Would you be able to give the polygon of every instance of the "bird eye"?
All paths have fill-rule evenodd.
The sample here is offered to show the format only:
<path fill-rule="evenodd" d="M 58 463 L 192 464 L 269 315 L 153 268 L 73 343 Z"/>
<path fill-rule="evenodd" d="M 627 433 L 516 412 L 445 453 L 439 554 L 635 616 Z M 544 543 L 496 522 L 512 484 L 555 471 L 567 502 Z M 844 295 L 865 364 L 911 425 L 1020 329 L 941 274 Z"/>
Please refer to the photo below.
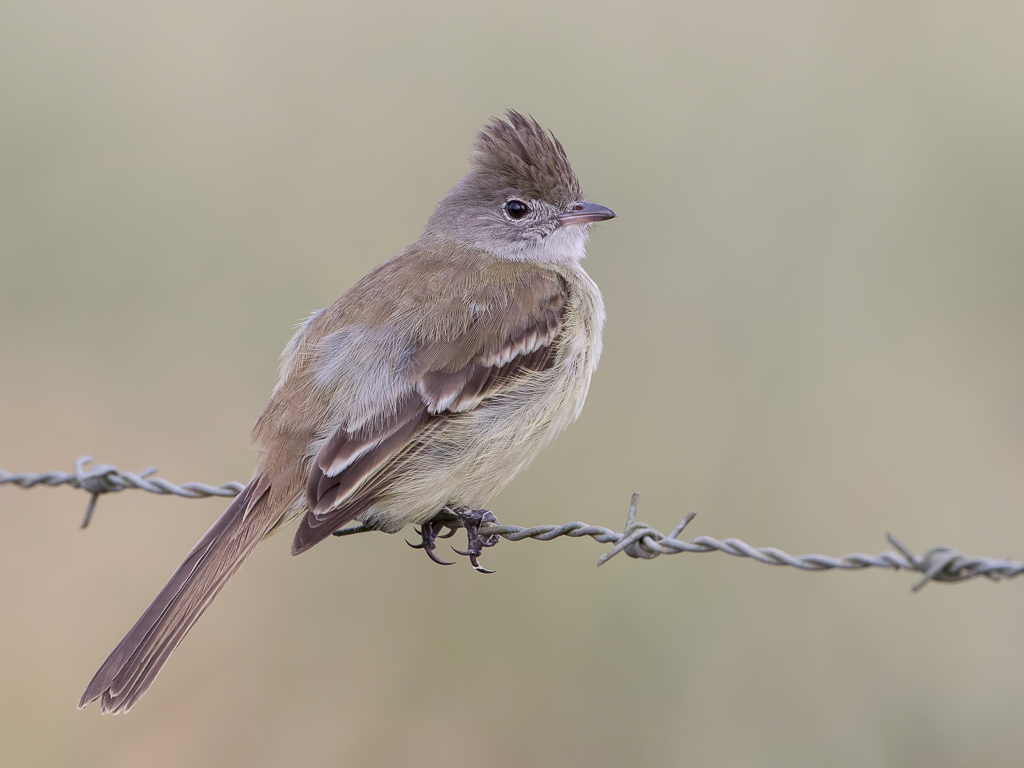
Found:
<path fill-rule="evenodd" d="M 527 214 L 530 210 L 529 206 L 517 199 L 507 201 L 504 207 L 505 211 L 510 218 L 515 219 L 520 219 Z"/>

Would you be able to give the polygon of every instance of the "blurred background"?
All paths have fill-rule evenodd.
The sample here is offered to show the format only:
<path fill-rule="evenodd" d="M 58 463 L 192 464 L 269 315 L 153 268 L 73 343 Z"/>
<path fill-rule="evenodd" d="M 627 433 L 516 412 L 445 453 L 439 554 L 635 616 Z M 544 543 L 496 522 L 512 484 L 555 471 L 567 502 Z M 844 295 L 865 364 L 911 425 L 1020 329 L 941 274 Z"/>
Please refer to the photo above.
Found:
<path fill-rule="evenodd" d="M 620 218 L 594 229 L 587 266 L 608 302 L 605 350 L 583 417 L 492 505 L 502 522 L 528 525 L 579 520 L 622 529 L 631 492 L 643 494 L 639 517 L 666 532 L 690 509 L 700 513 L 688 531 L 803 553 L 882 552 L 888 530 L 919 551 L 943 543 L 976 555 L 1024 557 L 1024 5 L 1012 2 L 542 3 L 112 2 L 3 2 L 0 16 L 0 467 L 13 471 L 70 470 L 81 453 L 136 471 L 151 464 L 175 482 L 246 480 L 254 462 L 247 435 L 268 396 L 293 325 L 417 237 L 435 204 L 464 172 L 475 130 L 508 107 L 531 113 L 562 140 L 590 198 L 614 207 Z M 588 540 L 502 544 L 485 555 L 496 576 L 434 566 L 395 535 L 329 541 L 300 558 L 289 557 L 290 532 L 265 543 L 193 631 L 140 705 L 124 718 L 74 710 L 87 681 L 225 504 L 129 493 L 103 498 L 89 530 L 77 530 L 88 496 L 76 490 L 0 488 L 0 753 L 7 766 L 531 765 L 908 766 L 1018 764 L 1024 751 L 1024 583 L 933 585 L 912 595 L 913 575 L 882 572 L 807 574 L 712 554 L 593 565 L 605 548 Z"/>

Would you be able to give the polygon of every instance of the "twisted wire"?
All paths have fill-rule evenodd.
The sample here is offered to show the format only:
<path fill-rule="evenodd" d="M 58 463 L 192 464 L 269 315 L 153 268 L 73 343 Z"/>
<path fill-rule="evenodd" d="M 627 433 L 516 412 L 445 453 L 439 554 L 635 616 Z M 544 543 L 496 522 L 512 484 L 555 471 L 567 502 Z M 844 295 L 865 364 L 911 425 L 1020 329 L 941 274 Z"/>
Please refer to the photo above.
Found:
<path fill-rule="evenodd" d="M 703 535 L 688 541 L 678 537 L 697 514 L 690 512 L 667 536 L 648 524 L 636 520 L 640 494 L 633 494 L 625 527 L 622 532 L 581 522 L 525 527 L 509 525 L 483 525 L 478 532 L 484 536 L 497 535 L 509 541 L 535 540 L 547 541 L 566 536 L 572 538 L 589 537 L 600 543 L 613 545 L 612 549 L 598 559 L 599 566 L 623 552 L 631 558 L 650 559 L 663 555 L 720 552 L 770 565 L 793 567 L 804 571 L 849 570 L 880 568 L 918 572 L 923 577 L 912 589 L 918 590 L 930 581 L 955 583 L 983 576 L 993 581 L 1014 578 L 1024 573 L 1024 562 L 984 557 L 968 557 L 952 547 L 935 546 L 918 556 L 891 534 L 887 534 L 888 541 L 897 551 L 888 551 L 873 555 L 854 553 L 839 557 L 816 554 L 795 556 L 775 547 L 754 547 L 736 538 L 719 539 Z M 243 483 L 229 482 L 214 486 L 198 482 L 175 484 L 162 478 L 152 477 L 157 468 L 150 467 L 138 473 L 125 472 L 112 465 L 102 464 L 86 469 L 92 456 L 82 456 L 76 463 L 75 472 L 13 473 L 0 469 L 0 485 L 11 484 L 27 489 L 41 485 L 50 486 L 68 485 L 86 490 L 91 496 L 81 528 L 88 525 L 100 495 L 136 488 L 157 494 L 194 498 L 214 496 L 233 497 L 245 487 Z M 335 537 L 374 531 L 360 524 L 335 531 Z"/>
<path fill-rule="evenodd" d="M 191 482 L 179 485 L 162 478 L 147 479 L 158 471 L 156 467 L 149 467 L 137 473 L 119 470 L 116 466 L 102 463 L 86 470 L 93 457 L 86 454 L 77 460 L 74 473 L 55 471 L 39 473 L 12 473 L 0 468 L 0 485 L 11 484 L 27 489 L 40 485 L 52 487 L 67 485 L 88 491 L 91 496 L 81 527 L 87 527 L 95 510 L 96 502 L 101 494 L 118 492 L 128 489 L 138 489 L 161 495 L 175 495 L 187 498 L 198 498 L 214 496 L 234 497 L 244 489 L 244 484 L 233 481 L 214 486 L 199 482 Z"/>

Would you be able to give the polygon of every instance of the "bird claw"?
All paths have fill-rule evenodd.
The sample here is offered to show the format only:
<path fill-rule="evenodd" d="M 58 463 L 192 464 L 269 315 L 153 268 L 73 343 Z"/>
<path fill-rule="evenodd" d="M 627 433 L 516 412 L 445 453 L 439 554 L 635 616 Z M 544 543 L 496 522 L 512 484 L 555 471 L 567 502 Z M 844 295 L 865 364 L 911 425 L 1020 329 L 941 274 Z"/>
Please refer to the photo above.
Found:
<path fill-rule="evenodd" d="M 470 553 L 469 557 L 471 564 L 475 570 L 481 573 L 488 574 L 492 574 L 496 571 L 482 567 L 479 562 L 476 555 Z"/>
<path fill-rule="evenodd" d="M 451 538 L 459 528 L 465 528 L 467 533 L 467 550 L 463 551 L 452 547 L 453 551 L 460 555 L 468 557 L 473 568 L 480 573 L 494 573 L 494 571 L 483 567 L 478 560 L 483 548 L 495 546 L 501 538 L 495 534 L 481 537 L 479 530 L 480 526 L 498 524 L 497 518 L 489 510 L 473 510 L 466 507 L 446 507 L 439 514 L 415 530 L 421 537 L 423 543 L 417 544 L 406 543 L 414 549 L 424 549 L 430 559 L 436 563 L 446 565 L 453 564 L 439 559 L 434 551 L 437 538 Z M 445 528 L 450 529 L 445 533 L 440 532 Z"/>
<path fill-rule="evenodd" d="M 417 544 L 413 544 L 406 539 L 406 543 L 413 549 L 423 549 L 426 553 L 430 560 L 440 565 L 453 565 L 454 562 L 443 561 L 435 554 L 436 545 L 435 541 L 439 536 L 440 532 L 445 525 L 444 521 L 431 520 L 418 527 L 414 528 L 415 532 L 421 537 L 421 543 Z M 448 538 L 455 533 L 454 528 L 451 532 L 445 535 L 440 535 L 440 538 Z"/>
<path fill-rule="evenodd" d="M 441 560 L 435 553 L 432 549 L 426 549 L 426 552 L 429 558 L 435 563 L 441 565 L 454 565 L 454 562 L 446 561 Z"/>
<path fill-rule="evenodd" d="M 426 548 L 424 530 L 424 526 L 414 526 L 414 531 L 417 535 L 422 537 L 425 540 L 419 544 L 413 544 L 407 540 L 405 540 L 408 546 L 414 549 L 422 549 Z"/>
<path fill-rule="evenodd" d="M 492 547 L 498 543 L 499 537 L 495 534 L 480 536 L 479 529 L 482 525 L 497 524 L 498 520 L 493 513 L 487 510 L 473 510 L 463 507 L 450 510 L 458 519 L 467 532 L 467 550 L 463 551 L 452 548 L 457 554 L 468 557 L 473 568 L 481 573 L 494 573 L 494 571 L 483 567 L 478 560 L 484 547 Z"/>

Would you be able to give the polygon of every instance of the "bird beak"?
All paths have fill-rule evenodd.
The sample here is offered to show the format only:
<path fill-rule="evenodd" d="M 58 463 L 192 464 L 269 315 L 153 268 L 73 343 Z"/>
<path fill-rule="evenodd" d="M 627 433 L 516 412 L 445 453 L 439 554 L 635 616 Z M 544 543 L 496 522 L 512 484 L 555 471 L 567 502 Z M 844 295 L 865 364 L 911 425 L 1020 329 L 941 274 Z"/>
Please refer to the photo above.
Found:
<path fill-rule="evenodd" d="M 586 224 L 615 218 L 616 214 L 610 208 L 596 203 L 580 201 L 570 207 L 569 211 L 559 216 L 559 226 Z"/>

